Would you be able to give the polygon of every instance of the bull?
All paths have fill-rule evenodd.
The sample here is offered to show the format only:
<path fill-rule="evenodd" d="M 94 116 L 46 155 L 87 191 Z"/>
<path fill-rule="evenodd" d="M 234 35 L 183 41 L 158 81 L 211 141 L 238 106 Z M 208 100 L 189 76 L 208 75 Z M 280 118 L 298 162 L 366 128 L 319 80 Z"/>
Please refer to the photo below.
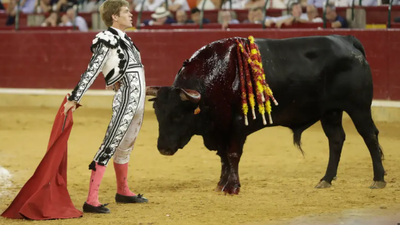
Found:
<path fill-rule="evenodd" d="M 265 70 L 265 78 L 278 104 L 271 106 L 273 114 L 268 124 L 257 109 L 254 117 L 249 119 L 243 114 L 241 73 L 244 59 L 237 50 L 239 43 L 249 47 L 249 39 L 236 37 L 218 40 L 204 46 L 194 53 L 191 58 L 185 61 L 176 76 L 172 86 L 147 86 L 147 95 L 152 96 L 153 106 L 159 126 L 157 148 L 162 155 L 172 155 L 185 146 L 194 135 L 202 135 L 206 149 L 217 151 L 221 161 L 221 174 L 216 190 L 231 194 L 238 194 L 241 186 L 238 173 L 239 163 L 247 136 L 265 127 L 282 126 L 292 129 L 294 144 L 301 150 L 301 133 L 319 121 L 329 142 L 329 160 L 325 174 L 315 188 L 329 188 L 336 176 L 345 137 L 342 121 L 343 111 L 349 115 L 370 152 L 373 166 L 373 181 L 370 188 L 379 189 L 387 186 L 384 178 L 386 174 L 382 163 L 383 153 L 378 140 L 378 132 L 371 115 L 371 105 L 373 97 L 373 81 L 370 67 L 363 47 L 359 40 L 353 36 L 330 35 L 281 39 L 253 39 L 258 48 L 262 65 Z M 253 84 L 253 94 L 257 87 Z"/>

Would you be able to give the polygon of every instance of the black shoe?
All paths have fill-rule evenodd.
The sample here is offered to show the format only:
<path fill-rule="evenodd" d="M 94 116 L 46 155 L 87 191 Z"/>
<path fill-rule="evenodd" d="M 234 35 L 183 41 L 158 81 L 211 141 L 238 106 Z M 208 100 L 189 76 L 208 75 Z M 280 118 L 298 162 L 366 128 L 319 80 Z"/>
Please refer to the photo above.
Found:
<path fill-rule="evenodd" d="M 144 198 L 143 195 L 139 194 L 136 196 L 127 196 L 121 195 L 117 193 L 115 197 L 115 201 L 118 203 L 147 203 L 148 201 L 148 199 Z"/>
<path fill-rule="evenodd" d="M 106 206 L 109 204 L 105 204 L 95 207 L 97 206 L 93 206 L 85 202 L 83 206 L 83 212 L 90 213 L 110 213 L 110 210 L 104 206 Z"/>

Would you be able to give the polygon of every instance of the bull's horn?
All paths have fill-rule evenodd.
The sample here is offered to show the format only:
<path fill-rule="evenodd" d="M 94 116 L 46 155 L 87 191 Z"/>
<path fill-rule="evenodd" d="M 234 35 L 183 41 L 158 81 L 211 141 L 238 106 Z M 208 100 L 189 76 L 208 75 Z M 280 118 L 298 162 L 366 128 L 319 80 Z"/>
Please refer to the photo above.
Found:
<path fill-rule="evenodd" d="M 146 95 L 151 96 L 157 96 L 157 93 L 160 88 L 159 86 L 150 86 L 146 87 Z"/>
<path fill-rule="evenodd" d="M 190 89 L 181 89 L 180 98 L 181 96 L 182 101 L 184 101 L 188 100 L 194 103 L 198 103 L 199 102 L 201 98 L 201 94 L 198 92 L 194 90 Z"/>

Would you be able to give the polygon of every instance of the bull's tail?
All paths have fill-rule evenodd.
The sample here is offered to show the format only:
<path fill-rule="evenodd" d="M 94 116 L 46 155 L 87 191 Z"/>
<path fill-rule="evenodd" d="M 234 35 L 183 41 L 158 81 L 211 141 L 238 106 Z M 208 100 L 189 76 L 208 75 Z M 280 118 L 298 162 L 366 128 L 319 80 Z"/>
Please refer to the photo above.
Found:
<path fill-rule="evenodd" d="M 384 155 L 383 150 L 381 145 L 379 144 L 379 152 L 382 160 L 384 160 Z M 379 143 L 378 139 L 379 131 L 376 126 L 377 125 L 373 124 L 374 126 L 374 130 L 376 137 L 376 138 L 378 142 Z"/>
<path fill-rule="evenodd" d="M 355 37 L 353 36 L 349 36 L 351 37 L 351 41 L 354 47 L 360 51 L 364 56 L 365 58 L 366 56 L 365 50 L 361 42 Z"/>
<path fill-rule="evenodd" d="M 380 144 L 379 145 L 379 152 L 382 160 L 386 159 L 385 158 L 384 155 L 383 150 Z"/>
<path fill-rule="evenodd" d="M 294 145 L 298 148 L 303 155 L 304 157 L 304 152 L 301 146 L 301 138 L 302 132 L 305 130 L 299 129 L 292 129 L 293 133 L 293 141 Z"/>

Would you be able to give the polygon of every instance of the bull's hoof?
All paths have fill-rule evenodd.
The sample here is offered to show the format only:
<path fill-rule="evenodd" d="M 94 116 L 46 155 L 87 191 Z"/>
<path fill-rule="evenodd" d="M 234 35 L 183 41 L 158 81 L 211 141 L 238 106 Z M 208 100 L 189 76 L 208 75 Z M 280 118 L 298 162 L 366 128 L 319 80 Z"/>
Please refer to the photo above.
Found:
<path fill-rule="evenodd" d="M 216 192 L 221 192 L 223 190 L 223 186 L 219 185 L 217 185 L 217 187 L 215 189 Z"/>
<path fill-rule="evenodd" d="M 325 188 L 330 188 L 331 186 L 331 184 L 326 181 L 322 180 L 323 181 L 320 181 L 318 185 L 315 186 L 315 188 L 320 188 L 318 189 Z"/>
<path fill-rule="evenodd" d="M 386 187 L 386 182 L 384 181 L 374 181 L 372 185 L 371 184 L 370 189 L 382 189 Z"/>
<path fill-rule="evenodd" d="M 236 185 L 231 185 L 228 183 L 225 185 L 217 185 L 217 187 L 215 189 L 216 192 L 223 192 L 226 196 L 226 194 L 233 195 L 238 195 L 240 191 L 240 185 L 234 184 Z"/>
<path fill-rule="evenodd" d="M 238 195 L 240 191 L 240 188 L 238 187 L 228 188 L 224 187 L 222 191 L 226 194 L 233 195 Z"/>

